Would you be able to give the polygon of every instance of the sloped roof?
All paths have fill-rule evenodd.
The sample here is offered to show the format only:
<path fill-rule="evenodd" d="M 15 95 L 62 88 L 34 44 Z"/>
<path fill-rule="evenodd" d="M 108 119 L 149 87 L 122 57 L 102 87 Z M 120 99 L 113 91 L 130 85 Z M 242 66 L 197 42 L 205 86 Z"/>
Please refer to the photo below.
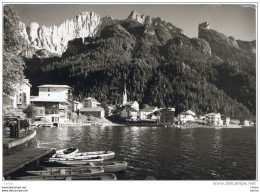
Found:
<path fill-rule="evenodd" d="M 66 85 L 58 85 L 48 84 L 44 84 L 46 85 L 37 86 L 40 88 L 72 88 L 70 86 Z"/>
<path fill-rule="evenodd" d="M 136 102 L 139 103 L 136 101 L 130 101 L 125 104 L 126 105 L 132 105 Z"/>

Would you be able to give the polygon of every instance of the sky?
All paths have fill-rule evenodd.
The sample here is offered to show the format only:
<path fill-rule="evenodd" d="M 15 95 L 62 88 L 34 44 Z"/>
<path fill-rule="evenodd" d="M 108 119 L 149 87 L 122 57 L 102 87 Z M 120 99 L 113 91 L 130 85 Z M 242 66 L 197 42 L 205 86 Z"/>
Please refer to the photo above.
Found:
<path fill-rule="evenodd" d="M 167 22 L 170 22 L 174 25 L 184 30 L 184 34 L 190 37 L 198 37 L 198 25 L 202 22 L 208 22 L 214 30 L 226 34 L 224 35 L 232 36 L 236 39 L 250 41 L 256 39 L 256 9 L 251 6 L 245 5 L 237 5 L 203 4 L 133 4 L 58 4 L 21 4 L 13 6 L 17 14 L 25 24 L 27 27 L 32 22 L 37 22 L 40 26 L 44 25 L 46 26 L 59 25 L 64 21 L 68 19 L 72 19 L 82 12 L 96 12 L 102 17 L 108 15 L 115 19 L 126 19 L 133 10 L 134 10 L 141 14 L 149 15 L 152 17 L 160 17 Z"/>

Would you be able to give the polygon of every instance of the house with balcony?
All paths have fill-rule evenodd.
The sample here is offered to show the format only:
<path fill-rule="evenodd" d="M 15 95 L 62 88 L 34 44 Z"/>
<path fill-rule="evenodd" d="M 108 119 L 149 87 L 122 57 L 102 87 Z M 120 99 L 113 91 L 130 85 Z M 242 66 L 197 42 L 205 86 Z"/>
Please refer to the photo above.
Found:
<path fill-rule="evenodd" d="M 72 89 L 70 86 L 66 85 L 40 85 L 42 86 L 38 86 L 39 90 L 39 92 L 38 96 L 31 98 L 31 104 L 36 107 L 40 114 L 36 114 L 42 117 L 44 113 L 44 115 L 47 119 L 53 123 L 65 123 L 69 121 L 69 114 L 72 110 L 73 105 L 72 98 Z"/>

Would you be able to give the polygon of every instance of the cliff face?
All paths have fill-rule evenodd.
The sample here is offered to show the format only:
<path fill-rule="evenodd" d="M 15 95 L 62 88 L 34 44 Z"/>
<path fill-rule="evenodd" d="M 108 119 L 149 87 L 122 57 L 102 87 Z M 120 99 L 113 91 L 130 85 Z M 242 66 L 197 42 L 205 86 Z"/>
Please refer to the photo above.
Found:
<path fill-rule="evenodd" d="M 170 23 L 165 21 L 159 17 L 155 18 L 151 18 L 150 16 L 146 15 L 142 15 L 136 12 L 137 11 L 132 11 L 128 17 L 125 21 L 126 22 L 136 22 L 140 24 L 144 27 L 143 33 L 147 35 L 155 36 L 162 45 L 167 44 L 165 43 L 169 40 L 167 39 L 173 38 L 180 35 L 184 35 L 183 30 L 177 27 Z"/>
<path fill-rule="evenodd" d="M 71 20 L 67 20 L 59 26 L 50 26 L 52 27 L 41 26 L 40 27 L 38 23 L 34 22 L 26 29 L 22 27 L 22 33 L 24 37 L 28 42 L 28 49 L 24 53 L 25 57 L 30 57 L 38 51 L 41 50 L 41 52 L 48 52 L 53 54 L 62 55 L 62 53 L 66 51 L 67 47 L 69 41 L 77 38 L 88 37 L 92 37 L 96 34 L 98 27 L 101 23 L 101 19 L 99 15 L 93 12 L 84 12 Z M 22 23 L 21 26 L 24 26 Z M 46 54 L 43 55 L 46 56 Z"/>

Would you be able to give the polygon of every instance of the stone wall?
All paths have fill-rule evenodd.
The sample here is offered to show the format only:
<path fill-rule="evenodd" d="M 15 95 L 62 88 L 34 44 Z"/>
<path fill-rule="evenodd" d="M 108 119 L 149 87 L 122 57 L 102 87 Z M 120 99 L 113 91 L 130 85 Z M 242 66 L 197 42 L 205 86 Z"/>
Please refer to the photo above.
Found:
<path fill-rule="evenodd" d="M 16 139 L 18 140 L 8 142 L 3 144 L 3 155 L 9 155 L 22 150 L 26 148 L 37 148 L 38 146 L 36 131 L 35 130 L 31 130 L 29 133 L 29 134 L 22 138 Z"/>

